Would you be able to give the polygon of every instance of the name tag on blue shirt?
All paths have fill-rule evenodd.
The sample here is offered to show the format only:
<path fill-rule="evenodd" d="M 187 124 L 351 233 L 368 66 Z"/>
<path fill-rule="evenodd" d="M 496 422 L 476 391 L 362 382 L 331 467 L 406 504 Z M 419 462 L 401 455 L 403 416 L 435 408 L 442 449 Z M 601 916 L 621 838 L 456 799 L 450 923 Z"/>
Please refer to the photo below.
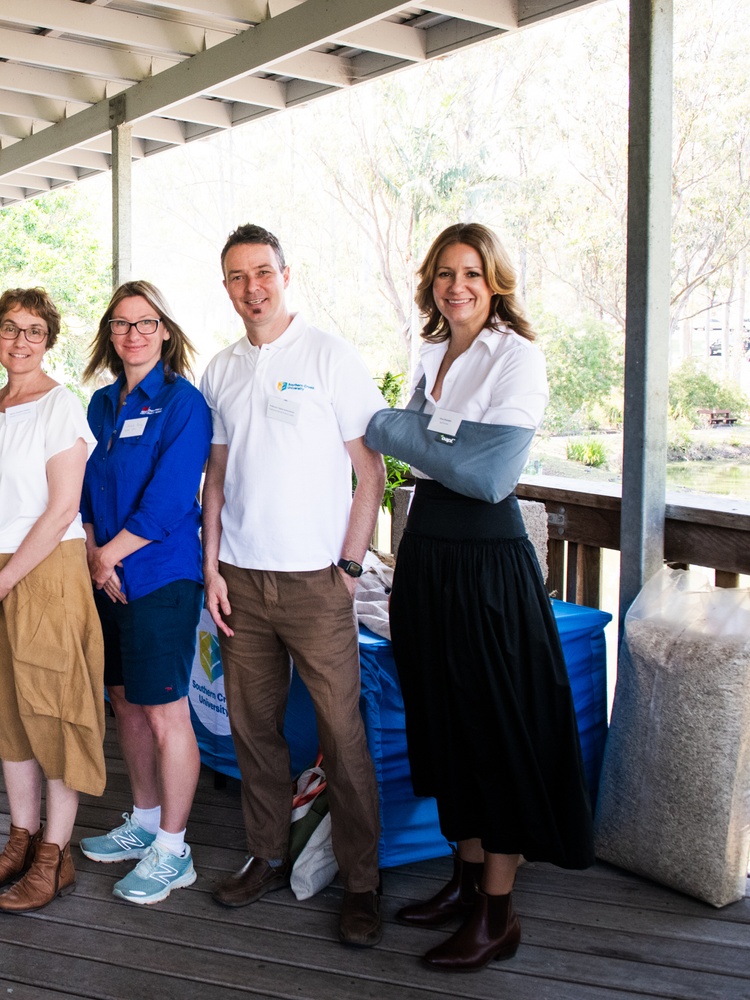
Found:
<path fill-rule="evenodd" d="M 148 418 L 146 417 L 127 419 L 123 424 L 120 434 L 120 438 L 134 437 L 138 437 L 142 435 L 146 427 Z"/>

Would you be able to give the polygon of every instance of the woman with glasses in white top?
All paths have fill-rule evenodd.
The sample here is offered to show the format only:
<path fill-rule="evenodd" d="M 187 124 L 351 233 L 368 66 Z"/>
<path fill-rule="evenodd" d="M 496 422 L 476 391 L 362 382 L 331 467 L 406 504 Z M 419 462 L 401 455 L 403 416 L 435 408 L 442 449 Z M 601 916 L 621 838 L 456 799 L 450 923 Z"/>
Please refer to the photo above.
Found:
<path fill-rule="evenodd" d="M 10 912 L 34 911 L 75 888 L 76 876 L 69 848 L 80 792 L 101 795 L 106 780 L 103 753 L 103 651 L 101 630 L 92 597 L 85 552 L 85 536 L 78 510 L 86 460 L 95 443 L 79 399 L 43 371 L 44 354 L 55 344 L 60 328 L 60 315 L 43 288 L 7 290 L 0 298 L 0 362 L 7 374 L 7 383 L 0 391 L 0 755 L 11 814 L 10 836 L 0 857 L 0 886 L 17 881 L 0 896 L 0 910 Z M 46 829 L 41 826 L 41 797 L 46 780 Z"/>

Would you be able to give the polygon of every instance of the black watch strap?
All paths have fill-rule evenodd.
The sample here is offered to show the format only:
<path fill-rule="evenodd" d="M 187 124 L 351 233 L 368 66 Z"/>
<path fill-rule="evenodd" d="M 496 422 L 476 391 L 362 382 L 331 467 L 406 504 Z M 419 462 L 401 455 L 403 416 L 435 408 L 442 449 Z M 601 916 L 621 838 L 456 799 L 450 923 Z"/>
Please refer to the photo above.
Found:
<path fill-rule="evenodd" d="M 337 566 L 350 576 L 354 578 L 360 578 L 363 572 L 363 568 L 361 564 L 353 560 L 342 559 L 337 562 Z"/>

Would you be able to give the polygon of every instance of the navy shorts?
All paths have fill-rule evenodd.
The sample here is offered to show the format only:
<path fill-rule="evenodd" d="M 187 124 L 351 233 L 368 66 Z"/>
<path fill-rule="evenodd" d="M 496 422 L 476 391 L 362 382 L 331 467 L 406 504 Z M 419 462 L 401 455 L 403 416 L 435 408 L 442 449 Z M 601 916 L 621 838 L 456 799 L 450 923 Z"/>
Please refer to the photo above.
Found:
<path fill-rule="evenodd" d="M 203 587 L 194 580 L 178 580 L 126 604 L 112 602 L 102 591 L 95 591 L 95 599 L 101 622 L 105 649 L 104 683 L 108 686 L 124 686 L 126 699 L 133 704 L 156 705 L 175 701 L 187 695 L 196 642 L 196 633 L 203 602 Z"/>

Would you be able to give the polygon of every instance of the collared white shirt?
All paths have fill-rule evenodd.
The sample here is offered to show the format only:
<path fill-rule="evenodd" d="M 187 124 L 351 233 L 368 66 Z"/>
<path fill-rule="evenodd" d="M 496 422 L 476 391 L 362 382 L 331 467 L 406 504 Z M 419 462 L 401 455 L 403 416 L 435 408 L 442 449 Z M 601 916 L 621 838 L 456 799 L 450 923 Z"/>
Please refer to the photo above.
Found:
<path fill-rule="evenodd" d="M 237 567 L 279 571 L 319 570 L 339 559 L 348 521 L 352 494 L 351 465 L 345 443 L 363 436 L 371 415 L 386 405 L 357 351 L 343 339 L 310 326 L 298 313 L 282 335 L 269 344 L 254 347 L 246 337 L 224 349 L 210 362 L 200 386 L 213 414 L 213 443 L 228 445 L 219 559 Z"/>
<path fill-rule="evenodd" d="M 432 392 L 443 358 L 448 349 L 449 341 L 433 344 L 427 343 L 422 349 L 413 384 L 414 388 L 425 374 L 425 414 L 431 414 L 438 408 L 460 413 L 463 419 L 484 423 L 509 425 L 536 429 L 540 425 L 548 399 L 548 387 L 544 355 L 536 345 L 504 327 L 499 330 L 483 329 L 465 352 L 454 360 L 443 381 L 440 400 L 435 402 Z M 413 467 L 412 472 L 419 478 L 430 478 Z"/>
<path fill-rule="evenodd" d="M 414 380 L 415 387 L 424 373 L 426 377 L 425 389 L 426 403 L 424 412 L 430 414 L 438 407 L 460 413 L 464 419 L 480 422 L 511 425 L 536 429 L 540 425 L 548 399 L 545 359 L 539 347 L 512 331 L 503 332 L 484 328 L 466 351 L 454 360 L 443 381 L 440 400 L 436 402 L 431 394 L 441 363 L 449 345 L 449 341 L 423 346 Z"/>

